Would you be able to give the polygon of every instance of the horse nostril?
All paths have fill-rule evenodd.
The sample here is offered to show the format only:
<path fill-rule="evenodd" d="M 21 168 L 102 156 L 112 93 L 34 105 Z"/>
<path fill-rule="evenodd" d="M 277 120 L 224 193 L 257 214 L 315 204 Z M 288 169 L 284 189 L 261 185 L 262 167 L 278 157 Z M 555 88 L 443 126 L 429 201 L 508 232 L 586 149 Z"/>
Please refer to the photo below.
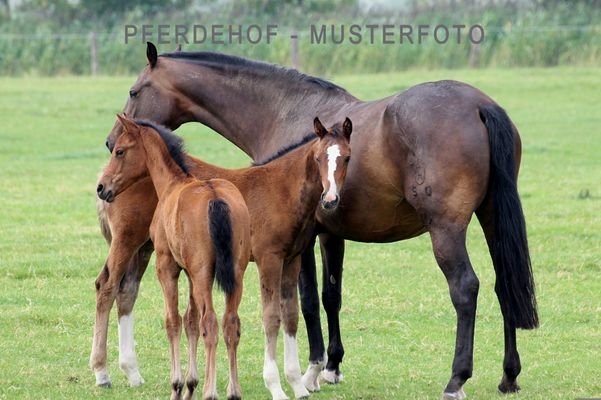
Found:
<path fill-rule="evenodd" d="M 104 188 L 102 184 L 99 184 L 97 187 L 97 193 L 101 193 L 102 192 Z"/>
<path fill-rule="evenodd" d="M 106 140 L 105 145 L 107 148 L 108 149 L 110 150 L 110 144 L 108 140 Z"/>

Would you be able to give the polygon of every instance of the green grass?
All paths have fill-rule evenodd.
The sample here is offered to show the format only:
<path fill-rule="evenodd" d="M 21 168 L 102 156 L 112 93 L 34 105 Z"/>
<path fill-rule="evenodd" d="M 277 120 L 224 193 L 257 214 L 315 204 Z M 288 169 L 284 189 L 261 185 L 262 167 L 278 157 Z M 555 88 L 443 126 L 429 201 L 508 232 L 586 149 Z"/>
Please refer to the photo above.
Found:
<path fill-rule="evenodd" d="M 94 317 L 95 292 L 93 283 L 108 251 L 95 221 L 95 184 L 97 175 L 109 156 L 102 143 L 122 106 L 133 78 L 65 78 L 49 79 L 36 78 L 0 79 L 0 399 L 57 398 L 155 399 L 169 396 L 169 367 L 167 342 L 163 328 L 162 296 L 151 267 L 144 278 L 136 311 L 136 336 L 139 361 L 146 385 L 132 390 L 117 367 L 117 328 L 112 317 L 109 336 L 109 367 L 114 386 L 110 391 L 96 388 L 88 363 Z M 544 69 L 433 71 L 335 77 L 335 81 L 363 99 L 380 98 L 419 82 L 445 78 L 460 79 L 478 86 L 505 107 L 521 132 L 524 148 L 519 184 L 527 220 L 542 323 L 540 329 L 517 335 L 524 368 L 520 380 L 523 391 L 513 399 L 573 399 L 577 397 L 601 397 L 601 176 L 601 69 Z M 342 366 L 346 381 L 337 386 L 325 386 L 313 399 L 436 399 L 449 378 L 454 345 L 455 317 L 444 278 L 434 261 L 428 235 L 409 241 L 383 245 L 347 243 L 341 319 L 346 355 Z M 471 399 L 499 398 L 495 389 L 500 379 L 503 353 L 502 322 L 493 289 L 494 274 L 478 224 L 471 224 L 467 246 L 481 283 L 476 329 L 474 375 L 465 388 Z M 241 384 L 246 399 L 268 399 L 262 380 L 263 343 L 256 269 L 250 265 L 241 312 L 243 333 L 240 349 Z M 223 166 L 242 166 L 250 162 L 245 155 L 206 128 L 196 124 L 180 128 L 191 153 Z M 221 342 L 218 354 L 219 390 L 223 398 L 226 384 L 226 348 Z M 302 322 L 299 345 L 303 369 L 309 354 Z"/>

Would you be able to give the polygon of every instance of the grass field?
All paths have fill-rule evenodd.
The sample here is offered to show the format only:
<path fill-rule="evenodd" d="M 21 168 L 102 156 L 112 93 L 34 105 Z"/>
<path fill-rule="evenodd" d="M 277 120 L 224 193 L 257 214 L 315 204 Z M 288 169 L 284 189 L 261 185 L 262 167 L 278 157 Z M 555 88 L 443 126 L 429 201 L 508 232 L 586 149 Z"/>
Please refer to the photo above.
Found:
<path fill-rule="evenodd" d="M 109 367 L 114 385 L 111 390 L 96 388 L 88 365 L 95 306 L 94 281 L 108 251 L 97 226 L 95 207 L 95 184 L 99 170 L 109 157 L 103 142 L 134 78 L 67 78 L 0 78 L 0 399 L 132 399 L 167 398 L 169 391 L 169 355 L 163 324 L 162 296 L 152 267 L 144 278 L 136 310 L 136 332 L 138 359 L 146 384 L 132 390 L 118 368 L 116 318 L 112 318 L 109 335 Z M 333 80 L 365 100 L 382 97 L 422 81 L 446 78 L 464 80 L 482 89 L 505 107 L 521 132 L 524 148 L 519 185 L 527 220 L 542 323 L 540 329 L 517 334 L 522 361 L 521 394 L 509 398 L 536 399 L 573 399 L 579 397 L 601 397 L 601 152 L 601 69 L 561 69 L 421 71 L 382 75 L 340 76 Z M 341 319 L 346 354 L 342 368 L 346 380 L 338 386 L 325 386 L 313 399 L 437 399 L 449 377 L 454 346 L 455 314 L 448 296 L 446 282 L 435 263 L 427 234 L 411 241 L 382 245 L 347 243 Z M 465 387 L 471 399 L 498 399 L 496 388 L 502 373 L 503 341 L 501 316 L 493 289 L 495 274 L 478 224 L 471 225 L 467 247 L 481 283 L 476 327 L 474 376 Z M 262 380 L 263 343 L 256 267 L 248 268 L 241 312 L 243 333 L 240 349 L 241 384 L 245 399 L 268 399 Z M 210 162 L 232 167 L 250 163 L 245 155 L 206 128 L 196 124 L 180 128 L 190 152 Z M 224 345 L 220 342 L 218 356 L 219 391 L 224 399 L 227 365 Z M 303 369 L 309 354 L 302 322 L 299 343 Z"/>

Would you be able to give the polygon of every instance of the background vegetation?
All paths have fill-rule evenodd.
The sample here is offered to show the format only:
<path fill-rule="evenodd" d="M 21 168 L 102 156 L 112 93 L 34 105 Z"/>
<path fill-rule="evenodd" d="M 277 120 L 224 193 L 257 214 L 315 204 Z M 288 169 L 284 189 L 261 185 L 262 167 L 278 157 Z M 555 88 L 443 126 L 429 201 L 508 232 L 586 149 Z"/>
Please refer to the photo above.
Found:
<path fill-rule="evenodd" d="M 23 0 L 10 8 L 8 0 L 1 0 L 0 5 L 0 75 L 44 75 L 87 74 L 91 73 L 91 31 L 96 33 L 98 72 L 106 75 L 135 73 L 139 70 L 138 50 L 142 45 L 139 39 L 124 46 L 124 24 L 232 24 L 239 25 L 278 23 L 280 35 L 273 43 L 222 45 L 203 44 L 184 46 L 190 50 L 217 50 L 287 65 L 291 63 L 291 42 L 288 35 L 295 29 L 299 34 L 299 68 L 310 73 L 329 74 L 396 71 L 414 67 L 434 69 L 440 68 L 541 66 L 569 65 L 592 66 L 601 63 L 601 0 L 560 1 L 556 0 L 439 0 L 362 1 L 358 0 L 252 0 L 234 1 L 222 0 L 118 1 Z M 384 45 L 376 44 L 311 45 L 309 38 L 309 25 L 322 24 L 395 24 L 427 25 L 482 24 L 486 33 L 484 43 L 477 49 L 473 49 L 464 35 L 461 45 L 450 41 L 445 45 L 436 44 L 430 36 L 423 44 Z M 173 44 L 160 49 L 167 52 L 176 48 Z"/>
<path fill-rule="evenodd" d="M 154 271 L 154 259 L 144 278 L 136 311 L 136 339 L 141 371 L 147 383 L 132 390 L 118 369 L 116 317 L 111 318 L 109 341 L 109 367 L 113 380 L 113 390 L 96 388 L 88 364 L 95 310 L 94 282 L 108 252 L 97 225 L 95 209 L 95 182 L 100 169 L 109 158 L 103 143 L 135 77 L 0 78 L 2 121 L 0 132 L 0 334 L 0 399 L 165 399 L 169 392 L 169 352 L 163 325 L 163 301 Z M 423 81 L 448 78 L 459 79 L 478 86 L 505 107 L 520 130 L 524 146 L 519 186 L 526 215 L 542 323 L 539 330 L 519 333 L 518 339 L 523 365 L 521 394 L 506 399 L 568 399 L 601 397 L 601 329 L 601 170 L 600 166 L 601 142 L 601 68 L 564 68 L 543 69 L 423 71 L 373 75 L 337 75 L 335 81 L 363 99 L 377 99 Z M 347 353 L 342 366 L 346 381 L 337 386 L 326 386 L 311 399 L 436 399 L 449 378 L 455 337 L 455 314 L 448 295 L 447 284 L 433 257 L 428 234 L 412 240 L 384 245 L 348 243 L 343 287 L 342 330 Z M 502 321 L 494 292 L 494 272 L 478 222 L 469 227 L 468 250 L 481 283 L 476 327 L 474 376 L 465 387 L 470 399 L 501 399 L 495 390 L 502 373 L 503 344 Z M 263 340 L 257 271 L 252 263 L 247 270 L 242 308 L 241 381 L 245 400 L 269 398 L 262 381 Z M 248 165 L 250 161 L 231 144 L 197 123 L 180 128 L 190 152 L 208 161 L 231 167 Z M 218 346 L 219 392 L 224 398 L 226 383 L 226 356 L 223 342 Z M 304 370 L 308 356 L 304 323 L 300 324 L 300 355 Z M 216 293 L 216 301 L 222 311 L 221 295 Z M 183 305 L 186 291 L 181 289 Z"/>

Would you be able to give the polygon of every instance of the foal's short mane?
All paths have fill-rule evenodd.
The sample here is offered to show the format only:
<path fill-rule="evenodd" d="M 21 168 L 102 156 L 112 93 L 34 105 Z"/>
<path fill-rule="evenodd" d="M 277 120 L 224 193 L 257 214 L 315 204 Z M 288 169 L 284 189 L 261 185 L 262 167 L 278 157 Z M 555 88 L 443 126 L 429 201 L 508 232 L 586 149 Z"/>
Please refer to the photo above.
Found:
<path fill-rule="evenodd" d="M 311 132 L 299 141 L 295 143 L 289 145 L 277 151 L 277 152 L 261 161 L 253 162 L 251 166 L 261 166 L 266 164 L 285 155 L 290 152 L 318 138 L 315 133 Z"/>
<path fill-rule="evenodd" d="M 248 59 L 236 56 L 226 54 L 210 52 L 169 52 L 159 55 L 162 57 L 181 60 L 186 62 L 198 64 L 213 68 L 218 68 L 237 67 L 260 72 L 271 75 L 279 75 L 289 79 L 314 84 L 324 89 L 341 91 L 347 93 L 345 89 L 324 79 L 304 74 L 296 70 L 277 65 Z"/>
<path fill-rule="evenodd" d="M 176 135 L 169 129 L 159 124 L 147 120 L 139 119 L 134 120 L 138 125 L 151 128 L 157 132 L 165 144 L 171 157 L 186 175 L 190 175 L 189 169 L 186 163 L 186 153 L 183 147 L 184 143 L 182 138 Z"/>

